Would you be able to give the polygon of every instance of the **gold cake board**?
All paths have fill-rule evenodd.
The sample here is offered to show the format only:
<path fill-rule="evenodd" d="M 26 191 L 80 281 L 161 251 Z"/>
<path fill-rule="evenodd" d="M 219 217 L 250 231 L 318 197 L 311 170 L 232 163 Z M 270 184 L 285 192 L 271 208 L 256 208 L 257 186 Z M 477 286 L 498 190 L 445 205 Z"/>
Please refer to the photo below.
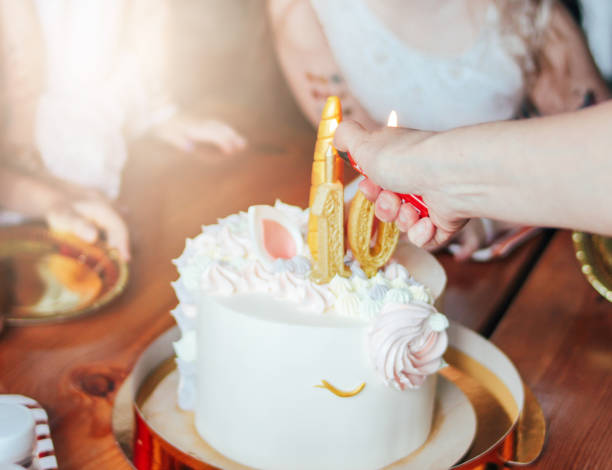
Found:
<path fill-rule="evenodd" d="M 534 396 L 523 384 L 515 368 L 506 356 L 491 343 L 472 331 L 452 322 L 449 332 L 450 345 L 445 358 L 450 365 L 440 372 L 444 379 L 440 381 L 438 402 L 431 434 L 425 445 L 414 453 L 386 468 L 396 470 L 449 468 L 450 463 L 443 456 L 455 455 L 452 462 L 461 459 L 451 468 L 491 470 L 508 463 L 527 465 L 536 460 L 544 445 L 546 427 L 542 411 Z M 113 412 L 113 431 L 122 451 L 137 470 L 211 469 L 244 470 L 249 468 L 230 461 L 203 442 L 196 433 L 192 413 L 182 411 L 176 407 L 176 376 L 172 345 L 181 335 L 176 326 L 163 334 L 143 352 L 133 371 L 118 392 Z M 175 438 L 177 424 L 182 430 L 180 439 Z M 197 449 L 205 449 L 203 459 L 195 456 L 199 453 Z M 151 408 L 151 403 L 164 404 L 161 408 Z M 464 407 L 465 395 L 471 404 Z M 473 426 L 474 416 L 476 420 L 475 437 Z M 174 408 L 171 419 L 167 413 Z M 432 458 L 438 452 L 440 459 Z"/>

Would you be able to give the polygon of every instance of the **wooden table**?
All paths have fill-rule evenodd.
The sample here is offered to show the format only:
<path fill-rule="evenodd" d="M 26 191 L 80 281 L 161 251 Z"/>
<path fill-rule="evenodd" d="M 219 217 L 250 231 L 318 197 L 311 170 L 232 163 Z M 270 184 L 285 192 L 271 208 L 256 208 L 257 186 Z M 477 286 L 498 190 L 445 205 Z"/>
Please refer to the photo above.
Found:
<path fill-rule="evenodd" d="M 185 238 L 199 233 L 201 225 L 257 203 L 272 203 L 277 197 L 288 203 L 306 205 L 315 133 L 287 100 L 282 108 L 255 116 L 250 109 L 226 108 L 226 113 L 249 138 L 250 148 L 242 154 L 229 158 L 210 148 L 201 148 L 193 155 L 183 155 L 157 143 L 143 141 L 134 146 L 125 175 L 120 203 L 132 232 L 133 257 L 129 287 L 121 298 L 98 314 L 62 324 L 7 329 L 0 337 L 0 393 L 18 393 L 36 398 L 48 411 L 60 469 L 129 469 L 113 439 L 110 426 L 111 408 L 116 391 L 147 344 L 174 323 L 169 313 L 177 302 L 169 283 L 178 276 L 171 261 L 182 252 Z M 608 450 L 612 445 L 612 306 L 597 295 L 581 276 L 567 232 L 537 237 L 507 259 L 485 264 L 458 264 L 446 255 L 439 255 L 449 277 L 446 299 L 446 314 L 489 337 L 510 355 L 542 404 L 550 426 L 550 439 L 537 469 L 610 469 Z"/>

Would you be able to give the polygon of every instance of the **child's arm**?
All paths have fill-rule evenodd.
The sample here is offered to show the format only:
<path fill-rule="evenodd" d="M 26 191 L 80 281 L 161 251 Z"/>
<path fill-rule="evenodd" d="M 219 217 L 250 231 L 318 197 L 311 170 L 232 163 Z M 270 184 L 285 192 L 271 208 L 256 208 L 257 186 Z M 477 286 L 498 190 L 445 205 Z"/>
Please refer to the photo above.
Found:
<path fill-rule="evenodd" d="M 169 26 L 169 0 L 133 0 L 130 4 L 128 22 L 128 44 L 124 52 L 126 68 L 132 76 L 138 78 L 145 93 L 137 100 L 135 96 L 126 98 L 133 100 L 125 107 L 133 112 L 128 117 L 128 125 L 134 134 L 148 133 L 166 143 L 186 152 L 193 152 L 197 144 L 204 143 L 215 145 L 227 154 L 242 150 L 246 145 L 246 139 L 228 124 L 214 119 L 204 119 L 193 115 L 175 106 L 168 92 L 169 86 L 168 82 Z"/>
<path fill-rule="evenodd" d="M 327 96 L 335 95 L 342 99 L 344 117 L 359 121 L 364 127 L 372 129 L 380 126 L 352 95 L 335 61 L 326 38 L 315 13 L 308 0 L 268 0 L 268 10 L 270 21 L 276 37 L 275 43 L 279 61 L 295 98 L 304 114 L 313 125 L 317 126 Z"/>
<path fill-rule="evenodd" d="M 595 103 L 610 99 L 610 92 L 594 62 L 582 32 L 569 13 L 563 6 L 556 2 L 553 7 L 548 27 L 544 32 L 542 47 L 538 54 L 537 61 L 538 72 L 531 87 L 530 94 L 531 101 L 542 114 L 546 115 L 575 110 L 583 106 L 587 95 L 591 92 Z"/>
<path fill-rule="evenodd" d="M 64 183 L 31 175 L 23 172 L 0 166 L 0 208 L 8 209 L 35 218 L 45 219 L 50 228 L 57 231 L 63 231 L 72 233 L 88 242 L 92 243 L 97 240 L 99 230 L 104 232 L 109 246 L 116 248 L 124 259 L 129 259 L 129 234 L 124 221 L 107 201 L 96 193 Z"/>

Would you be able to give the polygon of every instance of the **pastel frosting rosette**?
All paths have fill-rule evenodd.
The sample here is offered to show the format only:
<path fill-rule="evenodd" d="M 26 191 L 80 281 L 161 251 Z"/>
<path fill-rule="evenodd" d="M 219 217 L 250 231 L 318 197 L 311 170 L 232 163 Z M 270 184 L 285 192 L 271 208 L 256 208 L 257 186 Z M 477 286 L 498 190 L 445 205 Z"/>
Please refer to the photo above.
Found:
<path fill-rule="evenodd" d="M 420 387 L 429 375 L 436 373 L 444 364 L 442 356 L 448 346 L 448 338 L 445 330 L 449 324 L 447 318 L 428 303 L 418 301 L 405 304 L 391 303 L 385 304 L 381 312 L 375 319 L 368 337 L 369 351 L 374 368 L 388 386 L 401 390 L 412 389 Z"/>

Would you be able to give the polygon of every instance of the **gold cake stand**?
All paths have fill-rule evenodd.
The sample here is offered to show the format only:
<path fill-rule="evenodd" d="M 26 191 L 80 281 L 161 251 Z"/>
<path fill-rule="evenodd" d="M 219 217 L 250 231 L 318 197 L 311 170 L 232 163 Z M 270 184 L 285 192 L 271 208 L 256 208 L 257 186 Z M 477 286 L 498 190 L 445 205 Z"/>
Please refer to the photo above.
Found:
<path fill-rule="evenodd" d="M 386 468 L 395 470 L 426 469 L 439 470 L 452 465 L 442 459 L 428 456 L 449 455 L 449 448 L 456 453 L 453 469 L 493 470 L 508 465 L 529 465 L 537 459 L 544 446 L 546 427 L 542 410 L 530 390 L 525 386 L 511 361 L 494 345 L 476 333 L 456 323 L 451 323 L 449 330 L 449 348 L 445 356 L 449 366 L 442 370 L 438 404 L 431 435 L 422 448 Z M 118 443 L 133 467 L 139 470 L 219 470 L 249 470 L 249 468 L 232 462 L 211 448 L 204 454 L 193 449 L 207 447 L 196 433 L 192 414 L 176 408 L 176 374 L 171 343 L 181 336 L 176 326 L 163 334 L 150 345 L 137 362 L 135 368 L 118 392 L 113 411 L 113 431 Z M 160 418 L 149 404 L 154 400 L 165 405 L 165 409 L 175 407 L 176 415 L 171 419 Z M 465 396 L 472 405 L 468 408 L 459 406 Z M 454 408 L 462 411 L 451 415 L 447 413 Z M 435 436 L 438 432 L 451 434 Z"/>
<path fill-rule="evenodd" d="M 573 232 L 572 236 L 577 258 L 581 265 L 581 269 L 588 281 L 603 297 L 612 303 L 612 238 L 599 235 L 580 232 Z"/>

